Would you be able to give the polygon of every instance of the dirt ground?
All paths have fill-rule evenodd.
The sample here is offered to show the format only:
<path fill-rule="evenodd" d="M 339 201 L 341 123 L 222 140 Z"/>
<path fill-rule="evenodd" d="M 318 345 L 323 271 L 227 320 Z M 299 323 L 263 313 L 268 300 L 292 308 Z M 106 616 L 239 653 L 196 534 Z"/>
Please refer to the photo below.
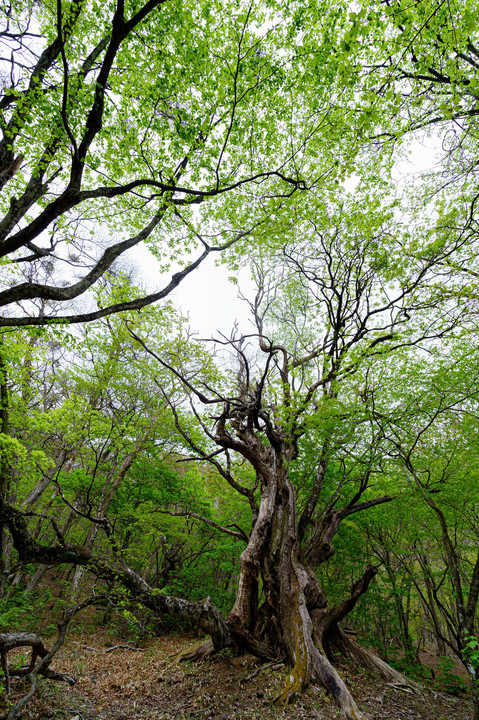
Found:
<path fill-rule="evenodd" d="M 30 703 L 22 717 L 27 720 L 267 720 L 271 718 L 289 720 L 330 720 L 338 718 L 338 711 L 321 688 L 313 686 L 287 710 L 278 710 L 272 703 L 283 686 L 286 667 L 265 668 L 252 656 L 233 658 L 228 653 L 193 664 L 175 662 L 174 655 L 199 641 L 187 636 L 168 636 L 148 641 L 137 650 L 132 642 L 126 647 L 111 648 L 126 641 L 113 639 L 103 631 L 94 634 L 75 631 L 51 664 L 54 669 L 77 677 L 77 683 L 72 687 L 44 679 L 40 681 L 40 694 Z M 472 709 L 466 695 L 452 696 L 437 688 L 437 680 L 421 688 L 420 693 L 392 687 L 352 665 L 344 662 L 338 668 L 361 709 L 370 720 L 469 720 L 472 716 Z M 12 680 L 13 697 L 18 697 L 22 689 L 21 680 Z M 0 701 L 0 710 L 4 712 L 4 702 Z"/>

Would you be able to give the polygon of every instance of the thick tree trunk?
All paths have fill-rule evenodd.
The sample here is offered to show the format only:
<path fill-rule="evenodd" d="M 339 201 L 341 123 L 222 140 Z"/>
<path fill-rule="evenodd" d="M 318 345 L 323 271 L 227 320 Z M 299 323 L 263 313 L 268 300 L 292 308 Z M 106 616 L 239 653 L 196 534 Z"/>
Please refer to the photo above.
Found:
<path fill-rule="evenodd" d="M 296 506 L 293 487 L 288 477 L 288 471 L 276 459 L 271 472 L 264 472 L 262 479 L 262 492 L 259 513 L 247 546 L 241 557 L 241 570 L 237 600 L 227 621 L 231 622 L 235 618 L 280 657 L 284 657 L 292 668 L 286 680 L 285 688 L 275 701 L 280 706 L 287 705 L 313 681 L 321 683 L 332 696 L 344 717 L 354 720 L 365 717 L 357 707 L 345 684 L 328 659 L 323 648 L 315 645 L 315 632 L 311 615 L 311 609 L 324 605 L 324 597 L 310 571 L 302 563 L 297 527 Z M 254 609 L 257 602 L 258 575 L 262 578 L 265 602 L 258 616 Z"/>

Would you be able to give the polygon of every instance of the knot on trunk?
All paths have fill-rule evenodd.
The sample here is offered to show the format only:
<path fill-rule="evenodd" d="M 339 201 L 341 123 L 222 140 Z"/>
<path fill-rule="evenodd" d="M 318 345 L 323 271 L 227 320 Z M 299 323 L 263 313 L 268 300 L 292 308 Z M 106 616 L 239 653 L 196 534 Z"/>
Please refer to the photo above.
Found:
<path fill-rule="evenodd" d="M 318 566 L 326 561 L 334 555 L 335 551 L 331 544 L 328 542 L 318 542 L 313 540 L 307 548 L 305 554 L 308 561 L 311 566 Z"/>

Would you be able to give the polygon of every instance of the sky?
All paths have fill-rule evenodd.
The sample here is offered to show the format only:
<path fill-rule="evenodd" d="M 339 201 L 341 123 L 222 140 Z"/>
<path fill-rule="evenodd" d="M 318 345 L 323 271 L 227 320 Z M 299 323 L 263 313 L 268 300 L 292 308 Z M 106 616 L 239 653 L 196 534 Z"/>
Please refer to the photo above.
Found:
<path fill-rule="evenodd" d="M 240 271 L 237 285 L 228 280 L 230 273 L 224 265 L 216 266 L 217 255 L 208 257 L 202 264 L 182 281 L 179 286 L 168 298 L 188 316 L 191 329 L 198 333 L 199 338 L 210 338 L 222 333 L 229 338 L 236 322 L 243 333 L 252 333 L 249 306 L 237 296 L 240 291 L 251 299 L 254 295 L 254 287 L 247 268 Z M 136 267 L 138 276 L 151 293 L 169 283 L 170 275 L 160 276 L 158 269 L 158 264 L 144 247 L 130 251 L 128 258 Z"/>

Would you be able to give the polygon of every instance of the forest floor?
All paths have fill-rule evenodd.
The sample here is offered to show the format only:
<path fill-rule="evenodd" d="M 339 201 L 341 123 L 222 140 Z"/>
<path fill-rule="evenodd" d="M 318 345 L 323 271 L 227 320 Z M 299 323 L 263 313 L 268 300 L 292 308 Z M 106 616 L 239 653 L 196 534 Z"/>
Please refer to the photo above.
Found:
<path fill-rule="evenodd" d="M 40 692 L 30 704 L 22 717 L 26 720 L 267 720 L 274 718 L 288 720 L 338 720 L 338 711 L 320 687 L 311 686 L 301 698 L 283 712 L 275 708 L 272 702 L 283 686 L 286 668 L 265 668 L 252 656 L 233 658 L 227 652 L 197 663 L 176 663 L 174 657 L 178 652 L 199 642 L 190 636 L 166 636 L 147 641 L 137 650 L 131 641 L 128 647 L 112 647 L 125 644 L 126 640 L 119 640 L 102 630 L 95 632 L 90 628 L 74 631 L 52 663 L 52 668 L 78 678 L 75 686 L 43 679 L 39 683 Z M 473 708 L 465 695 L 459 697 L 447 694 L 436 680 L 421 686 L 420 693 L 394 688 L 352 665 L 343 662 L 338 668 L 361 709 L 370 720 L 470 720 Z M 22 690 L 21 680 L 13 680 L 12 698 L 19 697 Z M 3 703 L 0 699 L 0 711 L 4 711 Z M 432 666 L 437 661 L 430 655 Z"/>

